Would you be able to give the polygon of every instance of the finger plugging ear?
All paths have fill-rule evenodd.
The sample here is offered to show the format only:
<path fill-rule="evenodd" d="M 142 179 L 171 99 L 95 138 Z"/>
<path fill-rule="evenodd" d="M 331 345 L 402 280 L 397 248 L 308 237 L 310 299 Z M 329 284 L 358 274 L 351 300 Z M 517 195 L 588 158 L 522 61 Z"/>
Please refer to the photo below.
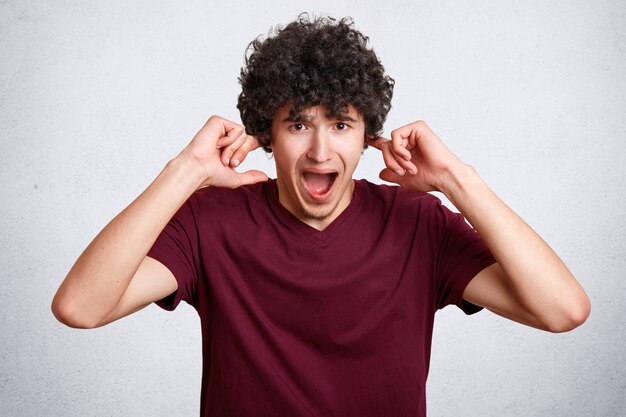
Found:
<path fill-rule="evenodd" d="M 402 159 L 407 160 L 405 161 L 410 161 L 412 157 L 411 152 L 406 148 L 409 144 L 409 139 L 403 136 L 399 130 L 394 130 L 391 134 L 391 143 L 392 149 L 395 155 Z"/>
<path fill-rule="evenodd" d="M 230 143 L 222 149 L 222 152 L 220 156 L 221 161 L 224 166 L 229 166 L 233 167 L 238 166 L 242 159 L 234 159 L 233 156 L 236 152 L 244 146 L 248 137 L 242 129 L 240 129 L 232 134 L 229 141 Z"/>
<path fill-rule="evenodd" d="M 255 139 L 251 136 L 244 134 L 243 140 L 238 148 L 232 154 L 230 162 L 230 166 L 234 168 L 240 165 L 247 156 L 250 151 L 256 148 L 256 144 Z"/>
<path fill-rule="evenodd" d="M 382 150 L 382 147 L 385 141 L 389 141 L 388 139 L 381 137 L 377 137 L 370 139 L 366 138 L 365 142 L 369 145 L 379 150 Z"/>
<path fill-rule="evenodd" d="M 386 166 L 389 170 L 394 172 L 396 175 L 401 176 L 405 174 L 405 171 L 391 150 L 389 145 L 391 141 L 386 141 L 382 146 L 383 158 Z"/>
<path fill-rule="evenodd" d="M 402 184 L 401 183 L 403 179 L 403 176 L 399 175 L 391 169 L 387 168 L 384 169 L 379 172 L 379 178 L 383 180 L 384 181 L 390 182 L 398 184 Z"/>

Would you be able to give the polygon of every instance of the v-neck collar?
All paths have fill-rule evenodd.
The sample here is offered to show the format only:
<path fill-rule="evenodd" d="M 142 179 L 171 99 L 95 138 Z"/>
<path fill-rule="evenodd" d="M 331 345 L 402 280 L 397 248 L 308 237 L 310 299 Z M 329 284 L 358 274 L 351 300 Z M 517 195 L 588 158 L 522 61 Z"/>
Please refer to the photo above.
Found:
<path fill-rule="evenodd" d="M 264 191 L 270 207 L 279 222 L 296 233 L 303 235 L 319 243 L 326 243 L 343 228 L 349 218 L 358 210 L 362 184 L 358 179 L 354 181 L 355 184 L 351 201 L 345 209 L 323 230 L 319 230 L 307 224 L 299 219 L 282 205 L 279 200 L 277 183 L 275 179 L 272 179 L 263 184 Z"/>

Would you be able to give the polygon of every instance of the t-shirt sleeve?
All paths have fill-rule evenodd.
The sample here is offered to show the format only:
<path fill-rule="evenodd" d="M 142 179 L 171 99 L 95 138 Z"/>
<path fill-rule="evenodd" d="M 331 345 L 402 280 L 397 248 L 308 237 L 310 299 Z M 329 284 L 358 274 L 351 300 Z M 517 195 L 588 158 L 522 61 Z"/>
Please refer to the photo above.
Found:
<path fill-rule="evenodd" d="M 437 235 L 440 237 L 436 261 L 436 268 L 437 308 L 440 309 L 450 304 L 455 304 L 467 314 L 474 314 L 483 308 L 463 300 L 463 292 L 471 280 L 482 270 L 496 261 L 480 236 L 465 220 L 461 214 L 454 213 L 440 203 L 437 208 L 438 228 Z"/>
<path fill-rule="evenodd" d="M 172 273 L 176 279 L 178 284 L 177 290 L 167 297 L 155 303 L 166 310 L 174 310 L 182 299 L 192 305 L 194 305 L 199 267 L 199 244 L 197 224 L 197 200 L 193 195 L 183 205 L 168 223 L 146 255 L 164 264 Z"/>

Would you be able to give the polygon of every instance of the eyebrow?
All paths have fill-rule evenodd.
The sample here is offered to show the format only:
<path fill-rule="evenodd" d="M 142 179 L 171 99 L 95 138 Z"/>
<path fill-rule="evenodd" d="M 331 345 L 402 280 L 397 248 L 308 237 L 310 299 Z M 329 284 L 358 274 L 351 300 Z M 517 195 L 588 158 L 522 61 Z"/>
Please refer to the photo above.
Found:
<path fill-rule="evenodd" d="M 301 114 L 297 114 L 293 117 L 289 116 L 282 120 L 282 122 L 308 122 L 314 119 L 314 116 L 310 115 Z M 338 117 L 333 117 L 332 115 L 328 114 L 325 116 L 330 119 L 334 119 L 340 121 L 357 122 L 357 120 L 351 117 L 346 114 L 339 115 Z"/>

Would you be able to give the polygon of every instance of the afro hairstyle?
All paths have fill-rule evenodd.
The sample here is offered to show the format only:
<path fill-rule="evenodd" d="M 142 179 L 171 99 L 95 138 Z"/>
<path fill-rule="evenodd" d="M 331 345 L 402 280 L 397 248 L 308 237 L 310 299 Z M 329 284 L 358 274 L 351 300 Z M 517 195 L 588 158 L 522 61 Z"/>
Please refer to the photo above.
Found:
<path fill-rule="evenodd" d="M 271 153 L 270 132 L 272 120 L 277 110 L 287 104 L 291 104 L 290 115 L 295 119 L 301 111 L 313 106 L 322 105 L 327 108 L 331 117 L 339 117 L 346 113 L 348 106 L 353 106 L 363 117 L 365 124 L 365 138 L 370 139 L 380 136 L 387 115 L 391 107 L 394 80 L 385 74 L 383 66 L 374 51 L 368 47 L 368 38 L 354 28 L 354 22 L 350 17 L 337 20 L 330 17 L 318 17 L 311 19 L 308 14 L 302 14 L 287 26 L 271 29 L 266 39 L 259 37 L 250 43 L 246 51 L 245 65 L 241 70 L 239 81 L 242 87 L 237 106 L 247 133 L 256 136 L 265 150 Z"/>

